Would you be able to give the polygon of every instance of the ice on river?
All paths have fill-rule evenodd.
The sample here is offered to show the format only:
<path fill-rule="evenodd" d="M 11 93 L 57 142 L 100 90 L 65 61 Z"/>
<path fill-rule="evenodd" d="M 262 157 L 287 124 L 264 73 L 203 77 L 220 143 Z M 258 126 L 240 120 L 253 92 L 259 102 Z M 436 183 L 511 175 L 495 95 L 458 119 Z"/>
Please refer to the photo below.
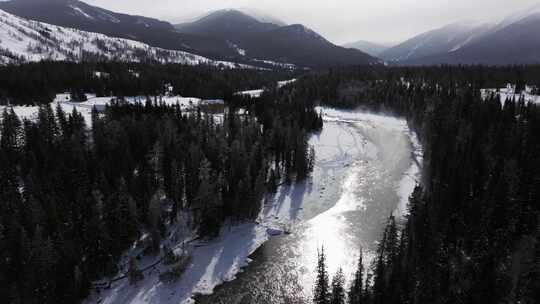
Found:
<path fill-rule="evenodd" d="M 405 214 L 409 197 L 420 178 L 420 165 L 422 161 L 422 149 L 414 133 L 409 130 L 406 120 L 372 114 L 324 109 L 325 117 L 325 130 L 329 133 L 324 136 L 328 142 L 323 145 L 322 154 L 316 161 L 324 161 L 328 156 L 327 146 L 334 147 L 334 163 L 343 159 L 335 156 L 350 154 L 345 170 L 340 170 L 341 178 L 337 179 L 334 186 L 340 188 L 336 201 L 329 196 L 330 202 L 334 201 L 333 207 L 309 219 L 304 223 L 298 240 L 292 244 L 297 257 L 297 262 L 304 275 L 300 278 L 305 290 L 309 292 L 314 281 L 317 250 L 324 246 L 327 257 L 329 272 L 333 275 L 341 266 L 350 279 L 355 269 L 360 246 L 365 252 L 364 260 L 368 266 L 372 259 L 372 253 L 380 236 L 385 220 L 393 213 L 398 219 Z M 324 175 L 316 172 L 322 169 L 318 166 L 314 175 L 314 184 L 321 182 L 324 186 Z M 355 143 L 352 147 L 348 145 L 343 146 L 341 142 L 344 138 L 353 136 Z"/>
<path fill-rule="evenodd" d="M 386 220 L 392 213 L 398 217 L 405 213 L 408 199 L 420 177 L 420 166 L 422 162 L 422 148 L 404 120 L 375 114 L 319 108 L 324 114 L 324 130 L 311 136 L 310 143 L 316 150 L 315 168 L 311 178 L 303 183 L 281 186 L 276 194 L 268 200 L 259 220 L 263 224 L 272 227 L 288 227 L 291 233 L 272 238 L 254 255 L 255 261 L 234 281 L 217 290 L 215 295 L 200 299 L 202 303 L 215 303 L 219 299 L 225 303 L 238 300 L 249 293 L 253 282 L 267 273 L 279 273 L 279 265 L 286 265 L 289 272 L 297 274 L 297 278 L 308 298 L 312 290 L 315 274 L 317 251 L 323 245 L 327 256 L 328 270 L 332 276 L 341 266 L 349 279 L 355 269 L 360 246 L 365 250 L 364 262 L 369 265 Z"/>

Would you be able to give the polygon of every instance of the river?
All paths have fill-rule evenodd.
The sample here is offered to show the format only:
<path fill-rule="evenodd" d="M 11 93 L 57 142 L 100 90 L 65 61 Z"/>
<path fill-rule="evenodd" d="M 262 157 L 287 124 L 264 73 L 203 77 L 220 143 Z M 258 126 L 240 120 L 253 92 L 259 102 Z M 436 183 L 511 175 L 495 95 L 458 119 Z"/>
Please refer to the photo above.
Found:
<path fill-rule="evenodd" d="M 310 298 L 315 275 L 317 252 L 323 245 L 327 257 L 329 274 L 333 275 L 341 266 L 349 281 L 355 269 L 361 247 L 364 251 L 364 262 L 366 266 L 370 265 L 376 246 L 388 217 L 393 214 L 400 219 L 406 212 L 406 202 L 420 176 L 422 157 L 421 147 L 403 119 L 352 111 L 344 111 L 322 108 L 325 122 L 323 130 L 311 136 L 310 141 L 316 152 L 315 168 L 311 177 L 303 183 L 280 187 L 276 194 L 268 198 L 259 218 L 259 222 L 270 227 L 285 229 L 288 233 L 272 237 L 249 258 L 253 261 L 232 281 L 219 286 L 212 295 L 198 297 L 197 303 L 249 303 L 255 300 L 276 303 L 281 301 L 279 292 Z"/>

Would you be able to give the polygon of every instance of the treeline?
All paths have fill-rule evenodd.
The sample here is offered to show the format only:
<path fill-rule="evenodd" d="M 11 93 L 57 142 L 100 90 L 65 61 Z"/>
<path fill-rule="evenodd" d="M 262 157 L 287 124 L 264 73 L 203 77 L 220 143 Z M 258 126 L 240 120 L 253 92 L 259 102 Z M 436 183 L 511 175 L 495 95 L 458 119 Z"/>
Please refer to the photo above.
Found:
<path fill-rule="evenodd" d="M 260 118 L 250 115 L 224 114 L 221 119 L 201 112 L 182 113 L 180 107 L 157 104 L 149 99 L 145 104 L 114 103 L 103 113 L 93 112 L 91 129 L 78 112 L 64 113 L 60 107 L 52 109 L 50 105 L 41 105 L 36 121 L 21 121 L 9 107 L 1 114 L 0 145 L 0 298 L 7 303 L 75 303 L 88 294 L 91 280 L 116 274 L 119 255 L 144 233 L 150 234 L 151 244 L 146 251 L 160 253 L 160 241 L 179 214 L 191 214 L 190 228 L 197 230 L 200 237 L 210 238 L 216 235 L 225 221 L 252 220 L 258 215 L 264 193 L 275 190 L 281 181 L 290 182 L 304 178 L 312 169 L 314 155 L 307 142 L 307 132 L 313 130 L 313 121 L 320 119 L 314 112 L 291 112 L 291 107 L 301 107 L 301 102 L 273 103 L 274 108 L 262 111 Z M 21 67 L 22 74 L 30 66 Z M 66 64 L 67 69 L 76 68 Z"/>
<path fill-rule="evenodd" d="M 72 63 L 66 62 L 40 62 L 21 65 L 10 65 L 0 67 L 0 105 L 28 105 L 50 103 L 58 93 L 73 91 L 88 93 L 93 93 L 99 96 L 142 96 L 163 94 L 166 85 L 171 85 L 173 89 L 172 93 L 176 95 L 204 98 L 213 98 L 231 99 L 234 93 L 238 91 L 275 86 L 277 81 L 289 79 L 294 77 L 294 72 L 288 71 L 273 71 L 250 69 L 226 69 L 210 66 L 192 66 L 176 64 L 165 64 L 161 65 L 137 63 L 101 62 Z"/>
<path fill-rule="evenodd" d="M 500 100 L 496 97 L 481 98 L 479 88 L 504 86 L 508 82 L 515 84 L 522 83 L 535 85 L 538 80 L 538 67 L 487 68 L 483 67 L 444 67 L 440 68 L 405 68 L 367 71 L 351 70 L 335 71 L 303 78 L 297 85 L 306 95 L 334 106 L 361 108 L 404 116 L 421 139 L 424 149 L 423 180 L 410 198 L 409 213 L 404 223 L 397 223 L 392 217 L 382 236 L 370 274 L 359 297 L 349 297 L 349 303 L 538 303 L 540 296 L 540 156 L 540 110 L 538 105 L 526 103 L 522 100 Z M 325 297 L 317 303 L 336 303 Z M 330 287 L 325 287 L 326 295 L 331 295 Z"/>
<path fill-rule="evenodd" d="M 515 85 L 519 89 L 527 85 L 535 87 L 537 91 L 540 86 L 540 66 L 517 66 L 497 67 L 475 66 L 448 66 L 416 68 L 412 67 L 395 67 L 391 68 L 381 67 L 336 68 L 321 72 L 313 72 L 294 84 L 297 95 L 331 106 L 353 108 L 360 106 L 368 107 L 372 110 L 381 110 L 395 112 L 399 109 L 391 107 L 376 98 L 382 97 L 387 98 L 386 90 L 391 88 L 395 90 L 407 88 L 407 84 L 413 83 L 422 86 L 427 90 L 433 89 L 438 85 L 454 86 L 461 89 L 470 88 L 474 91 L 484 88 L 505 88 L 508 83 Z M 399 111 L 404 107 L 400 106 Z"/>

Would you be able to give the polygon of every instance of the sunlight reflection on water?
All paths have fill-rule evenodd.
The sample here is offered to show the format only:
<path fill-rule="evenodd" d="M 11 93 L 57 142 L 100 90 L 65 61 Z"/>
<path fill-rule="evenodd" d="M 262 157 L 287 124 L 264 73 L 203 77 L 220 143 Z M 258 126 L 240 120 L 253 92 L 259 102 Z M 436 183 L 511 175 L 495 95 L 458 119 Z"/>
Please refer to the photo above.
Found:
<path fill-rule="evenodd" d="M 316 164 L 311 180 L 299 184 L 283 187 L 268 203 L 268 207 L 263 213 L 263 223 L 294 223 L 291 235 L 273 238 L 260 249 L 254 258 L 255 260 L 237 280 L 227 284 L 215 294 L 222 297 L 226 295 L 232 297 L 246 292 L 245 287 L 250 282 L 280 265 L 289 265 L 298 271 L 299 280 L 307 296 L 311 295 L 315 274 L 317 250 L 324 246 L 328 264 L 328 270 L 331 276 L 342 266 L 348 281 L 355 270 L 360 248 L 364 249 L 364 266 L 369 266 L 373 257 L 373 253 L 387 217 L 398 209 L 404 191 L 412 191 L 411 186 L 401 187 L 404 174 L 418 174 L 417 170 L 411 172 L 413 149 L 406 121 L 379 115 L 324 109 L 326 113 L 324 131 L 311 137 L 310 143 L 316 149 Z M 211 296 L 209 300 L 201 303 L 212 303 Z"/>

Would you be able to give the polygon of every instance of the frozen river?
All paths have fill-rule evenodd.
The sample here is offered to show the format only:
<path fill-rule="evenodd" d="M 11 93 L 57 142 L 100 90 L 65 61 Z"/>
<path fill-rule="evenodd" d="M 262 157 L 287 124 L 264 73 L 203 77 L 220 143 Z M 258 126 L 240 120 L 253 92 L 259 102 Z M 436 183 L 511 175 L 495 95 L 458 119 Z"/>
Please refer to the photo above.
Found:
<path fill-rule="evenodd" d="M 420 176 L 419 167 L 422 161 L 422 152 L 420 146 L 404 120 L 366 113 L 323 109 L 325 116 L 324 129 L 311 137 L 310 144 L 314 146 L 316 153 L 316 163 L 312 177 L 303 183 L 281 187 L 273 197 L 268 199 L 258 221 L 269 227 L 290 227 L 290 234 L 272 237 L 251 256 L 253 262 L 238 275 L 236 280 L 226 283 L 215 290 L 213 295 L 200 297 L 197 303 L 249 303 L 254 295 L 261 301 L 273 303 L 272 298 L 263 294 L 271 289 L 273 294 L 285 286 L 288 293 L 301 293 L 310 298 L 315 273 L 317 249 L 324 246 L 328 259 L 328 269 L 332 276 L 339 267 L 343 268 L 348 279 L 352 277 L 360 248 L 365 250 L 364 262 L 369 265 L 377 241 L 380 237 L 386 220 L 392 213 L 400 218 L 406 211 L 406 202 Z"/>

